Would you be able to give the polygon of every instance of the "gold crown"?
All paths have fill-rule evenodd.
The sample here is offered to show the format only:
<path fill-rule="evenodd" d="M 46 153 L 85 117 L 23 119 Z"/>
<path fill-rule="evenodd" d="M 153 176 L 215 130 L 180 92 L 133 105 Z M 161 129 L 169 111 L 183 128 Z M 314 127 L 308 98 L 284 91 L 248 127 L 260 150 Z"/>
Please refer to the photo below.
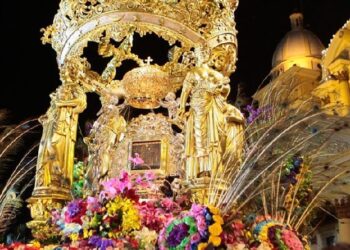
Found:
<path fill-rule="evenodd" d="M 172 43 L 178 40 L 184 45 L 191 47 L 199 43 L 207 43 L 212 49 L 221 45 L 231 44 L 235 50 L 236 46 L 236 33 L 234 17 L 234 11 L 238 5 L 238 0 L 147 0 L 62 0 L 58 12 L 55 17 L 52 25 L 44 29 L 43 43 L 51 43 L 57 54 L 57 60 L 60 65 L 64 64 L 65 59 L 70 57 L 81 56 L 84 48 L 89 41 L 100 42 L 102 32 L 107 31 L 111 33 L 111 37 L 118 41 L 129 31 L 131 25 L 139 34 L 144 34 L 148 32 L 152 32 Z"/>
<path fill-rule="evenodd" d="M 128 104 L 133 107 L 143 109 L 147 109 L 158 108 L 160 100 L 164 98 L 166 94 L 172 91 L 174 86 L 171 82 L 168 74 L 157 67 L 152 65 L 147 65 L 140 67 L 136 68 L 126 73 L 122 81 L 123 88 L 125 92 L 126 99 Z"/>

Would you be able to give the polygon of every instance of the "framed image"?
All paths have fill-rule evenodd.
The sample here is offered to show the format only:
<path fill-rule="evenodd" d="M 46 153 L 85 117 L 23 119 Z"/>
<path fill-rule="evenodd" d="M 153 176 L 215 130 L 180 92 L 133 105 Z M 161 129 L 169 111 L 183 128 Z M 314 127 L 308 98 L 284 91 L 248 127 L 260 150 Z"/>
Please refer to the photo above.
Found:
<path fill-rule="evenodd" d="M 165 141 L 161 140 L 152 140 L 148 141 L 135 141 L 131 142 L 129 150 L 129 169 L 132 171 L 137 171 L 144 172 L 142 171 L 152 170 L 156 172 L 166 172 L 167 158 L 168 153 L 167 150 L 167 145 Z"/>

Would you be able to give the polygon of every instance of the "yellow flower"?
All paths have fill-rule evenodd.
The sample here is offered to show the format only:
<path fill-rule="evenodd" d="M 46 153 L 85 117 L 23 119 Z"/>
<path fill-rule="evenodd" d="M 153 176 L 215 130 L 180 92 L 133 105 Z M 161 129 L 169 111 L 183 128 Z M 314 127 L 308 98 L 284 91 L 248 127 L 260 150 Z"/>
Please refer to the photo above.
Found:
<path fill-rule="evenodd" d="M 252 237 L 252 235 L 250 231 L 247 231 L 246 233 L 246 237 L 249 239 L 253 238 Z"/>
<path fill-rule="evenodd" d="M 208 244 L 206 243 L 200 243 L 198 246 L 198 250 L 205 250 L 207 248 Z"/>
<path fill-rule="evenodd" d="M 214 223 L 213 225 L 209 226 L 209 231 L 212 236 L 219 236 L 222 232 L 222 228 L 220 224 L 218 223 Z"/>
<path fill-rule="evenodd" d="M 221 225 L 225 224 L 224 223 L 223 218 L 219 215 L 213 215 L 213 219 L 215 222 L 220 224 Z"/>
<path fill-rule="evenodd" d="M 210 211 L 213 215 L 215 215 L 219 214 L 220 210 L 217 208 L 213 206 L 209 205 L 208 207 Z"/>
<path fill-rule="evenodd" d="M 259 240 L 262 241 L 268 241 L 268 229 L 272 226 L 276 225 L 276 223 L 274 222 L 270 222 L 268 223 L 262 227 L 262 228 L 259 234 Z"/>
<path fill-rule="evenodd" d="M 107 207 L 107 211 L 110 216 L 115 216 L 118 212 L 122 212 L 122 228 L 121 232 L 123 233 L 127 233 L 133 230 L 136 230 L 140 228 L 141 224 L 141 223 L 138 210 L 135 207 L 133 201 L 127 198 L 122 198 L 118 196 L 114 199 L 115 200 L 109 202 L 106 207 Z"/>
<path fill-rule="evenodd" d="M 41 246 L 39 241 L 35 240 L 31 241 L 30 243 L 33 247 L 40 248 Z"/>
<path fill-rule="evenodd" d="M 74 233 L 70 235 L 71 240 L 73 241 L 77 241 L 79 237 L 80 236 L 76 233 Z"/>
<path fill-rule="evenodd" d="M 209 243 L 213 244 L 213 246 L 218 247 L 221 243 L 221 238 L 217 236 L 210 236 L 209 239 Z"/>
<path fill-rule="evenodd" d="M 89 233 L 88 229 L 84 229 L 83 232 L 83 238 L 85 239 L 89 238 Z"/>

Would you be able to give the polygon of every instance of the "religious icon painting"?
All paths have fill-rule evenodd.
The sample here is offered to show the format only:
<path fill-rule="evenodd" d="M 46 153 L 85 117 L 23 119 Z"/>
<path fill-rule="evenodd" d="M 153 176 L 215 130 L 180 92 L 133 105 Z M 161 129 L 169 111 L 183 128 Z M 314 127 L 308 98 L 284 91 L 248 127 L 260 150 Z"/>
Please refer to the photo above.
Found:
<path fill-rule="evenodd" d="M 165 142 L 161 140 L 153 140 L 151 141 L 133 141 L 130 146 L 129 155 L 129 169 L 132 171 L 143 171 L 152 170 L 158 172 L 162 172 L 166 169 L 167 159 L 167 147 Z"/>

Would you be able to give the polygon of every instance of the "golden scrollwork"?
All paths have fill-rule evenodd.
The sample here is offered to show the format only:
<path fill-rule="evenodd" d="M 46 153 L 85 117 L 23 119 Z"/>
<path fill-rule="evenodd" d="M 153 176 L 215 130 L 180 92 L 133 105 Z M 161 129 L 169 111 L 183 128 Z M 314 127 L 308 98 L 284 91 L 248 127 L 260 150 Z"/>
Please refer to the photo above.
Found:
<path fill-rule="evenodd" d="M 34 237 L 39 240 L 43 240 L 47 239 L 51 237 L 57 236 L 57 233 L 53 229 L 48 222 L 51 217 L 51 212 L 55 209 L 61 209 L 64 200 L 58 198 L 52 197 L 43 197 L 37 198 L 33 197 L 28 200 L 29 205 L 28 206 L 30 210 L 33 220 L 27 223 L 27 225 L 32 231 Z"/>
<path fill-rule="evenodd" d="M 111 155 L 112 159 L 111 169 L 109 173 L 110 177 L 115 176 L 127 165 L 131 167 L 129 160 L 129 156 L 131 156 L 131 146 L 133 142 L 140 142 L 159 141 L 162 143 L 160 169 L 154 171 L 162 176 L 171 175 L 177 175 L 184 176 L 184 171 L 185 173 L 183 156 L 184 150 L 184 138 L 182 134 L 174 132 L 168 118 L 160 114 L 149 113 L 149 114 L 140 116 L 131 120 L 128 124 L 124 140 L 116 147 L 113 154 Z"/>
<path fill-rule="evenodd" d="M 173 44 L 177 41 L 181 41 L 185 47 L 191 47 L 199 43 L 207 42 L 210 47 L 214 48 L 224 44 L 231 44 L 235 49 L 237 43 L 234 16 L 234 10 L 237 8 L 238 0 L 202 0 L 194 2 L 190 0 L 178 1 L 174 1 L 154 0 L 150 1 L 142 0 L 133 1 L 129 0 L 85 0 L 81 1 L 67 0 L 62 0 L 60 4 L 60 8 L 55 17 L 52 25 L 43 30 L 44 34 L 43 42 L 52 44 L 58 55 L 58 63 L 62 65 L 67 57 L 76 56 L 81 56 L 84 48 L 88 41 L 92 41 L 101 42 L 101 34 L 104 32 L 110 33 L 113 39 L 120 41 L 131 28 L 142 35 L 152 32 L 163 38 Z"/>
<path fill-rule="evenodd" d="M 124 39 L 121 43 L 119 47 L 117 48 L 110 43 L 110 38 L 108 37 L 103 38 L 101 43 L 99 45 L 98 49 L 98 53 L 104 57 L 112 57 L 111 61 L 108 63 L 101 76 L 104 81 L 110 82 L 115 79 L 116 73 L 116 68 L 121 66 L 122 62 L 129 59 L 133 60 L 139 64 L 137 65 L 144 65 L 143 61 L 135 54 L 130 51 L 133 45 L 133 32 L 130 32 Z"/>

